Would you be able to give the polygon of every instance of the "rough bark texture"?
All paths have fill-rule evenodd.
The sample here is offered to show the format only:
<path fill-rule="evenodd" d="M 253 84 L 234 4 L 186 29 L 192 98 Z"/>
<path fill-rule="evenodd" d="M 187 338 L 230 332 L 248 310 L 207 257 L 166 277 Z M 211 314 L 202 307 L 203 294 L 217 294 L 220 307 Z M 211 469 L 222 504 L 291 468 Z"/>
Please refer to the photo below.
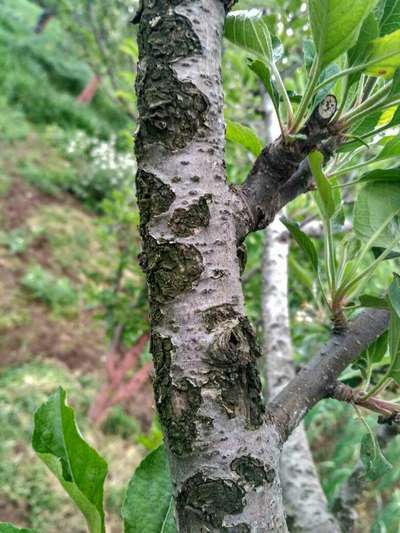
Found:
<path fill-rule="evenodd" d="M 266 361 L 266 373 L 269 396 L 274 397 L 295 375 L 289 320 L 288 297 L 288 272 L 289 236 L 285 228 L 278 220 L 274 220 L 267 229 L 262 273 L 263 289 L 262 309 L 263 313 L 264 347 L 264 354 Z M 339 533 L 340 530 L 333 516 L 328 510 L 328 504 L 320 482 L 302 422 L 284 444 L 280 464 L 280 476 L 289 531 L 301 533 L 318 533 L 322 532 Z"/>
<path fill-rule="evenodd" d="M 220 68 L 221 43 L 226 3 L 219 0 L 144 0 L 140 19 L 139 36 L 140 59 L 138 68 L 137 89 L 140 126 L 136 142 L 138 162 L 137 185 L 143 243 L 142 264 L 146 272 L 150 291 L 152 336 L 151 345 L 155 369 L 154 387 L 157 407 L 165 434 L 174 483 L 176 516 L 179 532 L 217 531 L 236 532 L 286 531 L 278 477 L 279 444 L 277 430 L 265 423 L 260 383 L 256 363 L 259 353 L 252 328 L 245 316 L 240 278 L 235 217 L 241 208 L 239 198 L 226 183 L 224 167 L 224 142 L 223 101 Z"/>

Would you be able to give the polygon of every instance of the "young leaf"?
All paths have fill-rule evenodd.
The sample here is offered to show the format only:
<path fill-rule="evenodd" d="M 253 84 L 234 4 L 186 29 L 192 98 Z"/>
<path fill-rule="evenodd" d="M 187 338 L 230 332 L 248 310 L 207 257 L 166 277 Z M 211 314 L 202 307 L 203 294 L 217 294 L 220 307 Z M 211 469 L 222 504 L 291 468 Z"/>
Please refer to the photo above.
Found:
<path fill-rule="evenodd" d="M 400 183 L 397 182 L 376 181 L 369 182 L 359 191 L 354 210 L 353 224 L 356 235 L 362 242 L 368 242 L 373 239 L 372 245 L 376 247 L 389 248 L 393 251 L 400 252 L 400 238 L 396 243 L 396 238 L 399 234 L 400 187 Z"/>
<path fill-rule="evenodd" d="M 19 528 L 9 523 L 1 522 L 0 525 L 0 533 L 39 533 L 39 531 L 35 529 L 25 528 Z"/>
<path fill-rule="evenodd" d="M 321 63 L 322 68 L 355 45 L 359 35 L 361 27 L 365 19 L 375 6 L 378 0 L 353 0 L 350 8 L 348 0 L 309 0 L 309 12 L 312 32 L 317 53 Z"/>
<path fill-rule="evenodd" d="M 400 318 L 400 278 L 396 273 L 392 282 L 389 288 L 388 295 L 389 296 L 389 300 L 394 311 L 395 311 L 399 318 Z"/>
<path fill-rule="evenodd" d="M 252 9 L 248 10 L 240 10 L 231 12 L 226 18 L 224 30 L 225 37 L 235 44 L 249 51 L 270 63 L 274 60 L 273 46 L 271 37 L 263 11 L 259 9 Z"/>
<path fill-rule="evenodd" d="M 392 466 L 383 455 L 376 437 L 371 433 L 366 433 L 361 440 L 360 453 L 360 457 L 366 469 L 366 476 L 373 481 L 377 480 L 380 477 L 390 470 Z"/>
<path fill-rule="evenodd" d="M 395 31 L 400 28 L 400 0 L 385 0 L 384 3 L 382 14 L 379 25 L 380 27 L 380 35 L 383 36 L 387 34 Z"/>
<path fill-rule="evenodd" d="M 378 23 L 373 13 L 370 13 L 364 21 L 356 44 L 348 51 L 348 66 L 352 67 L 366 62 L 368 55 L 370 42 L 379 36 L 379 30 Z M 361 70 L 353 73 L 349 75 L 348 84 L 349 87 L 358 81 L 362 74 Z"/>
<path fill-rule="evenodd" d="M 362 307 L 367 307 L 384 309 L 388 309 L 389 307 L 387 300 L 384 298 L 380 298 L 372 295 L 364 294 L 359 297 L 359 300 Z"/>
<path fill-rule="evenodd" d="M 400 28 L 398 30 L 372 41 L 371 53 L 369 57 L 369 61 L 380 60 L 376 63 L 366 68 L 367 74 L 374 76 L 383 76 L 388 79 L 393 77 L 396 69 L 400 67 Z"/>
<path fill-rule="evenodd" d="M 32 440 L 32 444 L 35 451 L 42 460 L 59 480 L 63 487 L 84 515 L 87 522 L 90 533 L 104 533 L 103 486 L 107 471 L 107 464 L 97 452 L 83 440 L 77 427 L 73 410 L 65 404 L 66 392 L 60 387 L 36 412 L 34 418 L 34 430 Z"/>
<path fill-rule="evenodd" d="M 285 217 L 281 217 L 280 220 L 287 228 L 295 239 L 296 241 L 306 254 L 310 260 L 314 270 L 317 272 L 318 270 L 318 256 L 317 251 L 314 244 L 310 238 L 301 230 L 298 224 L 290 220 Z"/>
<path fill-rule="evenodd" d="M 389 182 L 392 181 L 396 182 L 400 182 L 400 168 L 394 168 L 392 169 L 379 169 L 373 170 L 365 174 L 360 178 L 359 182 L 374 181 L 385 181 Z"/>
<path fill-rule="evenodd" d="M 155 532 L 166 533 L 176 533 L 175 519 L 173 514 L 172 491 L 172 486 L 167 458 L 164 446 L 160 446 L 146 457 L 139 466 L 130 480 L 122 510 L 122 515 L 124 522 L 125 533 L 151 533 Z"/>
<path fill-rule="evenodd" d="M 271 99 L 275 109 L 278 115 L 279 109 L 279 94 L 272 80 L 269 68 L 263 61 L 259 60 L 254 60 L 249 63 L 249 67 L 258 77 L 263 84 L 267 92 Z"/>
<path fill-rule="evenodd" d="M 388 375 L 394 379 L 400 385 L 400 279 L 398 275 L 394 275 L 394 279 L 389 288 L 388 295 L 391 308 L 388 333 L 389 351 L 391 361 Z"/>
<path fill-rule="evenodd" d="M 331 219 L 339 206 L 336 203 L 331 185 L 325 176 L 322 170 L 323 156 L 320 152 L 314 151 L 308 157 L 310 168 L 317 186 L 318 192 L 316 196 L 317 202 L 323 217 L 327 220 Z"/>
<path fill-rule="evenodd" d="M 227 140 L 241 145 L 256 156 L 258 156 L 262 150 L 263 146 L 262 143 L 255 132 L 252 129 L 242 125 L 240 123 L 228 120 L 226 123 L 226 138 Z"/>

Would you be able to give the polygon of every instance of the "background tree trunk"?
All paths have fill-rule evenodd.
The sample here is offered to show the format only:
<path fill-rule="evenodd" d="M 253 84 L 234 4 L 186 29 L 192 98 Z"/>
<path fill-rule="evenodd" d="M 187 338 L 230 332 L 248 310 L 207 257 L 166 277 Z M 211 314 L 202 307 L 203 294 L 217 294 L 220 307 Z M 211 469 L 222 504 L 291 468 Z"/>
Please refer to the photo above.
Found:
<path fill-rule="evenodd" d="M 279 220 L 275 219 L 266 230 L 265 250 L 262 273 L 263 291 L 262 309 L 263 313 L 264 347 L 264 354 L 266 361 L 266 376 L 269 396 L 274 397 L 294 377 L 293 350 L 290 332 L 288 300 L 288 257 L 290 245 L 289 236 L 286 229 Z M 333 516 L 328 510 L 328 504 L 320 482 L 303 423 L 301 423 L 289 437 L 283 447 L 280 465 L 280 476 L 287 519 L 290 531 L 302 533 L 318 533 L 323 532 L 336 533 L 341 532 Z"/>

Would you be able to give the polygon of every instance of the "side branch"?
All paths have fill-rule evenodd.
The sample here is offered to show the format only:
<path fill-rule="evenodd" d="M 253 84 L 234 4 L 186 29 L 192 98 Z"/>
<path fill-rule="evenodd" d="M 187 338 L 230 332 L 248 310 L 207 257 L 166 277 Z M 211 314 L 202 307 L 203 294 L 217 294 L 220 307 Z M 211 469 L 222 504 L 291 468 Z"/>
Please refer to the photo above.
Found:
<path fill-rule="evenodd" d="M 312 407 L 322 399 L 330 396 L 338 378 L 343 370 L 357 358 L 360 354 L 364 350 L 387 329 L 389 317 L 388 310 L 368 309 L 360 314 L 355 320 L 350 323 L 348 329 L 341 335 L 333 335 L 331 339 L 317 356 L 313 358 L 310 362 L 267 406 L 267 416 L 274 421 L 283 441 L 285 441 L 294 429 Z"/>
<path fill-rule="evenodd" d="M 243 209 L 248 216 L 244 217 L 250 221 L 247 227 L 243 227 L 243 216 L 239 223 L 239 240 L 243 239 L 249 232 L 262 229 L 269 225 L 281 208 L 301 194 L 313 188 L 307 159 L 308 153 L 317 148 L 323 152 L 328 159 L 342 142 L 342 127 L 339 123 L 323 126 L 311 121 L 306 127 L 301 137 L 290 142 L 281 137 L 265 147 L 256 160 L 246 180 L 239 191 L 243 201 Z"/>

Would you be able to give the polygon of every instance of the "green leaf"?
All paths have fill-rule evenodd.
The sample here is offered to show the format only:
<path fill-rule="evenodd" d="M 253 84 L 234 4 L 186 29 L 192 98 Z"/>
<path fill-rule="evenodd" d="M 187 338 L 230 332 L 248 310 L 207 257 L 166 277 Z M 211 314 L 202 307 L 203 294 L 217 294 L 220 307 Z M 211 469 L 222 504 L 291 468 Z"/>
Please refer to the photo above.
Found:
<path fill-rule="evenodd" d="M 366 469 L 366 476 L 373 481 L 374 481 L 389 471 L 392 467 L 392 466 L 383 454 L 376 438 L 372 433 L 366 433 L 361 440 L 360 453 L 360 457 Z"/>
<path fill-rule="evenodd" d="M 382 76 L 388 79 L 393 77 L 396 71 L 400 66 L 400 29 L 372 41 L 371 52 L 369 57 L 369 61 L 380 60 L 373 65 L 370 65 L 366 70 L 367 74 L 374 76 Z"/>
<path fill-rule="evenodd" d="M 279 110 L 279 94 L 272 80 L 271 76 L 270 71 L 266 63 L 260 60 L 254 60 L 249 63 L 249 67 L 258 77 L 263 84 L 267 92 L 271 99 L 275 109 L 278 114 Z"/>
<path fill-rule="evenodd" d="M 395 311 L 399 318 L 400 318 L 400 278 L 396 273 L 392 282 L 389 288 L 388 294 L 389 300 L 394 311 Z"/>
<path fill-rule="evenodd" d="M 258 137 L 256 133 L 250 128 L 242 125 L 240 123 L 228 120 L 226 123 L 226 139 L 231 142 L 239 144 L 245 148 L 256 156 L 257 156 L 261 153 L 263 146 L 261 141 Z"/>
<path fill-rule="evenodd" d="M 389 307 L 387 300 L 384 298 L 380 298 L 372 295 L 364 294 L 359 297 L 359 299 L 361 306 L 366 307 L 385 309 L 388 309 Z"/>
<path fill-rule="evenodd" d="M 385 0 L 383 9 L 382 16 L 379 23 L 380 29 L 380 35 L 383 36 L 393 32 L 400 28 L 400 0 Z"/>
<path fill-rule="evenodd" d="M 323 155 L 317 151 L 313 151 L 308 157 L 310 168 L 317 186 L 318 192 L 316 199 L 320 210 L 323 217 L 328 220 L 334 216 L 338 207 L 331 185 L 325 176 L 322 170 L 322 165 L 324 161 Z"/>
<path fill-rule="evenodd" d="M 330 94 L 333 88 L 336 84 L 338 80 L 334 80 L 320 89 L 315 97 L 313 104 L 313 107 L 315 107 L 329 94 Z M 322 72 L 319 79 L 318 83 L 321 83 L 340 72 L 340 67 L 336 63 L 332 63 L 325 68 Z"/>
<path fill-rule="evenodd" d="M 316 54 L 314 42 L 310 39 L 305 39 L 303 43 L 304 65 L 305 63 L 305 65 L 308 72 L 310 70 L 315 57 L 315 52 Z"/>
<path fill-rule="evenodd" d="M 359 182 L 374 181 L 384 181 L 388 182 L 392 181 L 396 182 L 400 182 L 400 166 L 399 168 L 387 169 L 379 169 L 373 170 L 365 174 L 360 178 Z"/>
<path fill-rule="evenodd" d="M 281 217 L 280 220 L 287 228 L 296 241 L 306 254 L 311 262 L 312 265 L 315 272 L 318 272 L 318 256 L 317 251 L 314 244 L 310 238 L 301 230 L 298 224 L 292 221 L 285 217 Z"/>
<path fill-rule="evenodd" d="M 388 296 L 391 308 L 388 332 L 389 353 L 391 361 L 390 365 L 389 374 L 399 385 L 400 383 L 400 279 L 398 275 L 395 275 L 393 281 L 389 287 Z"/>
<path fill-rule="evenodd" d="M 368 242 L 373 239 L 372 245 L 375 247 L 389 248 L 393 251 L 400 252 L 400 239 L 395 239 L 399 236 L 400 222 L 399 216 L 400 202 L 400 183 L 396 182 L 375 181 L 369 182 L 359 191 L 354 210 L 353 223 L 354 229 L 357 236 L 362 242 Z"/>
<path fill-rule="evenodd" d="M 378 23 L 373 13 L 370 13 L 365 20 L 361 28 L 357 43 L 348 52 L 348 66 L 353 67 L 365 63 L 367 60 L 369 52 L 369 48 L 370 42 L 379 36 L 379 30 Z M 360 70 L 349 75 L 348 82 L 349 87 L 358 81 L 362 75 L 362 71 Z"/>
<path fill-rule="evenodd" d="M 400 136 L 395 136 L 392 138 L 386 138 L 385 141 L 386 141 L 384 146 L 376 158 L 376 161 L 379 161 L 400 156 Z"/>
<path fill-rule="evenodd" d="M 129 483 L 125 500 L 122 509 L 122 516 L 124 520 L 125 533 L 177 533 L 173 514 L 172 491 L 172 486 L 167 458 L 164 446 L 160 446 L 145 458 L 136 470 Z"/>
<path fill-rule="evenodd" d="M 384 357 L 386 353 L 387 349 L 388 339 L 388 333 L 386 332 L 373 342 L 370 344 L 367 350 L 367 356 L 370 364 L 377 363 L 381 361 Z"/>
<path fill-rule="evenodd" d="M 230 12 L 226 18 L 224 32 L 225 37 L 235 44 L 245 49 L 270 63 L 274 60 L 273 44 L 267 24 L 267 19 L 264 15 L 262 10 L 258 9 L 252 9 L 248 10 L 241 10 Z"/>
<path fill-rule="evenodd" d="M 375 6 L 377 2 L 376 0 L 353 0 L 350 8 L 348 0 L 309 0 L 309 12 L 311 27 L 317 53 L 320 59 L 321 67 L 325 66 L 355 45 L 359 36 L 361 27 L 365 19 Z"/>
<path fill-rule="evenodd" d="M 25 528 L 19 528 L 9 523 L 1 522 L 0 525 L 0 533 L 39 533 L 39 531 L 35 529 Z"/>
<path fill-rule="evenodd" d="M 394 252 L 390 251 L 389 253 L 385 253 L 387 252 L 385 248 L 376 247 L 372 247 L 371 250 L 374 256 L 374 258 L 378 258 L 379 257 L 383 254 L 385 254 L 385 256 L 384 260 L 388 260 L 400 257 L 400 252 Z"/>
<path fill-rule="evenodd" d="M 73 410 L 65 404 L 66 392 L 60 387 L 35 413 L 32 443 L 34 450 L 58 479 L 66 491 L 84 515 L 87 522 L 90 533 L 104 533 L 103 486 L 107 471 L 107 464 L 97 452 L 83 440 L 77 427 Z"/>

